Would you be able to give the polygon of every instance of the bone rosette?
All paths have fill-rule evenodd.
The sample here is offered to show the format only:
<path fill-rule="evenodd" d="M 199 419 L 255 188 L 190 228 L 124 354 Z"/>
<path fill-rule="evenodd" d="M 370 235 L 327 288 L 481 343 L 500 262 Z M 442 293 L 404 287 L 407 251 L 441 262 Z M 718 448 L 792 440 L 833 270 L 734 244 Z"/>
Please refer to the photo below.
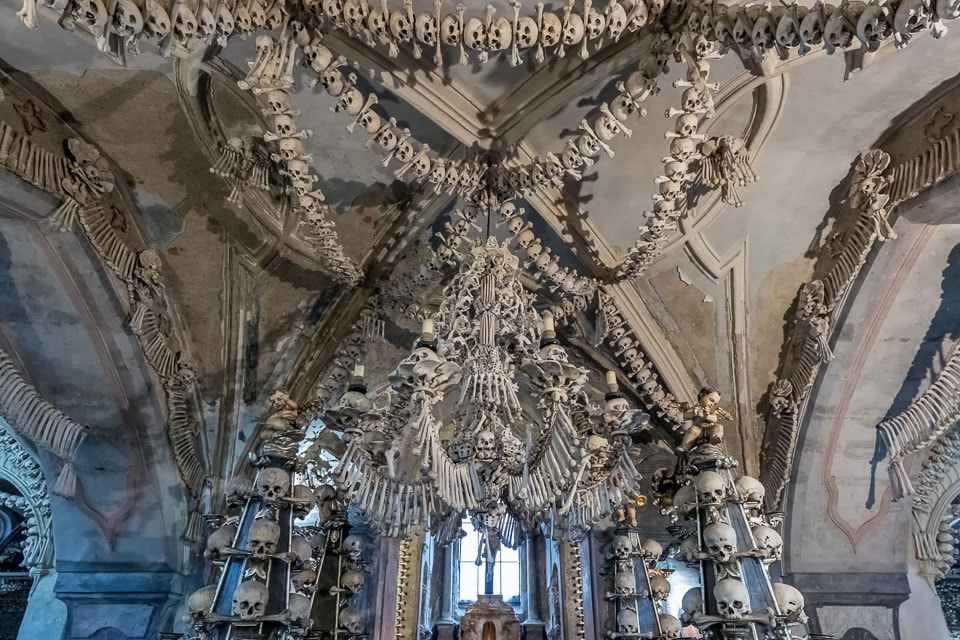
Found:
<path fill-rule="evenodd" d="M 611 392 L 602 407 L 590 403 L 586 389 L 587 371 L 569 362 L 564 348 L 557 342 L 549 315 L 541 319 L 533 307 L 533 297 L 520 284 L 518 259 L 492 239 L 472 249 L 448 288 L 437 316 L 427 322 L 411 354 L 396 366 L 384 391 L 367 398 L 365 387 L 355 385 L 327 414 L 327 423 L 344 429 L 350 443 L 338 469 L 338 480 L 363 516 L 386 536 L 403 536 L 426 527 L 449 541 L 459 528 L 463 512 L 468 512 L 480 527 L 497 534 L 508 546 L 520 543 L 522 531 L 540 522 L 550 522 L 568 537 L 577 537 L 623 504 L 636 490 L 640 476 L 628 452 L 630 431 L 645 426 L 645 414 L 630 410 L 623 398 Z"/>

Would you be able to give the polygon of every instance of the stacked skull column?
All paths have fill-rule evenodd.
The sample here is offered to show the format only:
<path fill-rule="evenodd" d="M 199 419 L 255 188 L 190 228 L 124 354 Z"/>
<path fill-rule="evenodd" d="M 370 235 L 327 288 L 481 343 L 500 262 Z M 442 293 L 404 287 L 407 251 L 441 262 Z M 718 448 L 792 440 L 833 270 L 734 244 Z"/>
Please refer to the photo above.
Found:
<path fill-rule="evenodd" d="M 678 559 L 699 570 L 702 584 L 687 591 L 682 602 L 682 623 L 696 626 L 707 640 L 775 638 L 779 640 L 790 640 L 797 626 L 805 623 L 802 594 L 792 586 L 771 582 L 769 566 L 781 558 L 783 541 L 775 529 L 780 523 L 782 516 L 763 512 L 764 487 L 758 480 L 748 476 L 733 476 L 739 462 L 727 455 L 722 446 L 724 424 L 733 417 L 719 406 L 720 394 L 707 387 L 700 392 L 697 404 L 686 408 L 686 428 L 680 448 L 681 453 L 676 470 L 659 470 L 653 477 L 653 488 L 662 512 L 679 524 L 669 529 L 679 540 Z"/>

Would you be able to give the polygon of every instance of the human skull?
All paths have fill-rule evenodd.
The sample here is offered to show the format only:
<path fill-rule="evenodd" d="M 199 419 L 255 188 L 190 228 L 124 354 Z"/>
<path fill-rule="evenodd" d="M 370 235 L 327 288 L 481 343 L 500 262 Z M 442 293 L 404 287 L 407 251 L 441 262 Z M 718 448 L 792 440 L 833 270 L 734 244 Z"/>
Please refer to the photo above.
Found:
<path fill-rule="evenodd" d="M 184 4 L 180 4 L 175 16 L 173 27 L 173 31 L 176 41 L 182 45 L 186 46 L 189 42 L 197 33 L 198 22 L 196 17 L 192 10 Z"/>
<path fill-rule="evenodd" d="M 276 522 L 268 520 L 255 520 L 251 527 L 249 538 L 245 549 L 250 552 L 253 557 L 257 559 L 263 559 L 275 553 L 280 535 L 280 526 Z"/>
<path fill-rule="evenodd" d="M 898 33 L 909 36 L 922 30 L 928 26 L 930 18 L 930 12 L 927 6 L 923 0 L 903 0 L 897 9 L 894 19 L 894 28 Z"/>
<path fill-rule="evenodd" d="M 283 115 L 288 113 L 291 109 L 288 95 L 285 91 L 279 90 L 272 90 L 267 93 L 265 98 L 268 110 L 271 115 Z"/>
<path fill-rule="evenodd" d="M 591 40 L 594 40 L 602 37 L 606 28 L 606 19 L 602 13 L 591 7 L 587 14 L 584 26 L 586 37 Z"/>
<path fill-rule="evenodd" d="M 675 127 L 675 131 L 683 136 L 688 137 L 697 133 L 699 124 L 699 120 L 697 116 L 691 113 L 686 113 L 679 116 L 676 121 Z"/>
<path fill-rule="evenodd" d="M 363 537 L 355 534 L 351 534 L 344 539 L 343 548 L 347 553 L 349 558 L 354 562 L 361 560 L 365 547 L 365 541 Z"/>
<path fill-rule="evenodd" d="M 294 593 L 288 595 L 288 614 L 291 621 L 295 626 L 301 629 L 306 629 L 312 626 L 311 614 L 312 606 L 312 600 L 306 596 L 298 593 Z"/>
<path fill-rule="evenodd" d="M 291 583 L 293 590 L 299 592 L 304 591 L 309 592 L 316 586 L 317 576 L 316 572 L 312 570 L 307 569 L 294 573 L 291 577 Z"/>
<path fill-rule="evenodd" d="M 378 9 L 373 8 L 368 12 L 366 23 L 370 32 L 382 40 L 386 39 L 389 28 L 388 19 L 385 13 Z"/>
<path fill-rule="evenodd" d="M 578 14 L 574 13 L 570 13 L 563 27 L 563 31 L 562 40 L 565 45 L 569 46 L 577 44 L 581 41 L 584 36 L 585 30 L 585 26 L 582 17 Z"/>
<path fill-rule="evenodd" d="M 675 138 L 671 141 L 670 150 L 672 157 L 681 162 L 686 162 L 698 156 L 697 151 L 697 146 L 695 140 L 691 138 L 682 137 L 680 138 Z"/>
<path fill-rule="evenodd" d="M 704 471 L 696 477 L 695 483 L 698 499 L 701 504 L 720 504 L 723 500 L 726 494 L 726 485 L 724 479 L 719 473 L 711 471 Z"/>
<path fill-rule="evenodd" d="M 421 154 L 414 162 L 413 167 L 414 173 L 418 178 L 422 178 L 430 174 L 431 162 L 430 157 L 425 154 Z"/>
<path fill-rule="evenodd" d="M 617 627 L 619 633 L 633 635 L 639 633 L 639 622 L 637 613 L 631 609 L 623 608 L 617 615 Z"/>
<path fill-rule="evenodd" d="M 777 42 L 780 46 L 788 49 L 800 45 L 800 24 L 794 12 L 790 10 L 786 10 L 781 18 L 776 30 L 776 38 Z"/>
<path fill-rule="evenodd" d="M 397 147 L 398 141 L 398 137 L 393 128 L 388 126 L 381 129 L 376 135 L 375 140 L 381 147 L 383 149 L 387 151 L 391 151 Z"/>
<path fill-rule="evenodd" d="M 599 144 L 595 137 L 589 133 L 582 133 L 578 139 L 577 146 L 581 154 L 588 157 L 595 157 L 599 155 L 601 149 Z"/>
<path fill-rule="evenodd" d="M 748 503 L 762 503 L 765 496 L 765 487 L 760 481 L 753 477 L 744 475 L 737 479 L 734 484 L 736 489 L 742 500 Z"/>
<path fill-rule="evenodd" d="M 674 616 L 667 613 L 661 613 L 658 617 L 661 630 L 662 633 L 661 638 L 669 640 L 681 638 L 682 628 L 681 622 Z"/>
<path fill-rule="evenodd" d="M 772 586 L 775 599 L 782 613 L 792 620 L 800 619 L 799 621 L 803 622 L 803 610 L 805 602 L 802 593 L 792 586 L 782 583 L 773 583 Z"/>
<path fill-rule="evenodd" d="M 357 32 L 363 31 L 369 11 L 369 6 L 365 0 L 348 0 L 344 3 L 343 14 L 345 19 L 350 28 Z"/>
<path fill-rule="evenodd" d="M 775 45 L 775 36 L 776 36 L 772 22 L 766 13 L 762 13 L 754 25 L 752 36 L 752 40 L 754 45 L 761 53 L 771 48 Z"/>
<path fill-rule="evenodd" d="M 671 181 L 680 182 L 684 182 L 689 179 L 688 166 L 686 162 L 672 161 L 668 161 L 665 165 L 665 174 Z"/>
<path fill-rule="evenodd" d="M 518 19 L 516 31 L 514 35 L 517 47 L 521 49 L 530 48 L 536 44 L 539 36 L 539 30 L 536 21 L 528 16 L 523 16 Z"/>
<path fill-rule="evenodd" d="M 682 184 L 672 181 L 660 182 L 659 190 L 664 200 L 675 200 L 680 197 L 682 190 Z"/>
<path fill-rule="evenodd" d="M 343 26 L 343 4 L 342 0 L 322 0 L 320 4 L 322 8 L 323 12 L 330 21 L 339 26 Z"/>
<path fill-rule="evenodd" d="M 254 580 L 248 580 L 238 585 L 233 595 L 232 602 L 232 611 L 234 615 L 239 616 L 241 620 L 248 621 L 256 620 L 264 615 L 268 598 L 268 591 L 267 586 Z"/>
<path fill-rule="evenodd" d="M 237 532 L 237 525 L 234 523 L 228 523 L 220 527 L 209 536 L 206 542 L 206 547 L 205 556 L 209 559 L 219 559 L 221 556 L 221 552 L 224 548 L 232 546 Z"/>
<path fill-rule="evenodd" d="M 635 572 L 631 566 L 627 566 L 622 570 L 618 570 L 615 574 L 614 583 L 615 581 L 615 591 L 618 596 L 632 596 L 636 594 L 637 581 Z"/>
<path fill-rule="evenodd" d="M 217 30 L 217 21 L 210 9 L 204 6 L 197 15 L 197 30 L 196 37 L 206 43 L 211 43 Z"/>
<path fill-rule="evenodd" d="M 344 90 L 346 86 L 346 81 L 344 76 L 336 67 L 328 67 L 320 76 L 321 83 L 325 88 L 328 94 L 332 96 L 339 96 Z"/>
<path fill-rule="evenodd" d="M 72 16 L 75 20 L 93 28 L 98 29 L 104 25 L 108 18 L 105 8 L 101 0 L 79 0 L 76 4 L 72 13 Z"/>
<path fill-rule="evenodd" d="M 615 118 L 622 122 L 628 120 L 633 114 L 637 113 L 637 108 L 636 101 L 628 95 L 620 94 L 609 102 L 608 107 Z"/>
<path fill-rule="evenodd" d="M 426 13 L 421 13 L 416 16 L 415 21 L 415 27 L 417 39 L 422 43 L 429 46 L 433 46 L 437 44 L 438 31 L 436 19 L 434 15 Z"/>
<path fill-rule="evenodd" d="M 296 122 L 291 116 L 284 114 L 274 116 L 274 131 L 279 138 L 289 137 L 296 132 Z"/>
<path fill-rule="evenodd" d="M 115 11 L 113 16 L 112 25 L 115 32 L 122 37 L 129 37 L 141 32 L 143 28 L 143 18 L 139 8 L 134 3 L 129 0 L 119 0 L 116 5 Z"/>
<path fill-rule="evenodd" d="M 717 602 L 717 609 L 722 617 L 732 620 L 740 620 L 744 614 L 749 613 L 750 604 L 748 591 L 742 582 L 733 578 L 726 578 L 718 582 L 714 588 L 714 595 Z"/>
<path fill-rule="evenodd" d="M 662 602 L 668 599 L 670 594 L 671 588 L 670 584 L 664 577 L 657 575 L 652 575 L 649 577 L 651 592 L 654 598 L 654 599 Z"/>
<path fill-rule="evenodd" d="M 847 20 L 845 14 L 846 9 L 844 5 L 838 5 L 827 20 L 824 30 L 824 39 L 828 53 L 832 53 L 834 49 L 844 49 L 849 46 L 853 38 L 853 34 L 847 25 Z"/>
<path fill-rule="evenodd" d="M 239 3 L 235 10 L 235 14 L 234 15 L 237 29 L 240 33 L 245 34 L 250 33 L 253 29 L 253 23 L 248 8 L 243 3 Z"/>
<path fill-rule="evenodd" d="M 633 545 L 629 537 L 624 535 L 618 535 L 614 537 L 612 544 L 613 553 L 616 558 L 621 560 L 626 559 L 632 556 L 634 550 Z"/>
<path fill-rule="evenodd" d="M 682 93 L 682 101 L 681 103 L 684 110 L 689 113 L 697 113 L 703 110 L 703 101 L 696 87 L 689 87 Z"/>
<path fill-rule="evenodd" d="M 364 574 L 356 571 L 348 570 L 341 575 L 340 582 L 340 587 L 348 591 L 353 594 L 359 594 L 363 587 L 365 579 Z"/>
<path fill-rule="evenodd" d="M 494 433 L 490 431 L 484 430 L 477 434 L 475 450 L 477 460 L 484 462 L 489 462 L 496 458 L 496 437 Z"/>
<path fill-rule="evenodd" d="M 658 541 L 651 539 L 646 539 L 641 542 L 640 548 L 641 556 L 649 562 L 657 562 L 663 553 L 662 545 Z"/>
<path fill-rule="evenodd" d="M 772 528 L 765 526 L 757 526 L 752 529 L 752 533 L 758 549 L 764 552 L 769 559 L 778 560 L 782 557 L 783 542 L 782 538 L 778 532 Z"/>
<path fill-rule="evenodd" d="M 252 488 L 252 482 L 249 477 L 243 475 L 239 475 L 232 478 L 226 484 L 224 490 L 224 495 L 228 506 L 235 506 L 241 504 L 246 501 Z"/>
<path fill-rule="evenodd" d="M 358 122 L 362 129 L 368 133 L 375 134 L 379 129 L 381 125 L 381 120 L 378 114 L 371 109 L 368 109 L 359 116 Z"/>
<path fill-rule="evenodd" d="M 482 51 L 485 47 L 486 41 L 486 37 L 483 23 L 479 18 L 471 17 L 465 23 L 463 30 L 463 36 L 464 44 L 471 49 L 478 51 Z"/>
<path fill-rule="evenodd" d="M 610 38 L 617 41 L 626 27 L 627 14 L 623 6 L 617 2 L 612 2 L 605 8 L 606 30 Z"/>
<path fill-rule="evenodd" d="M 553 13 L 546 11 L 543 14 L 540 27 L 540 44 L 544 47 L 550 47 L 559 43 L 563 33 L 563 24 L 559 17 Z"/>
<path fill-rule="evenodd" d="M 706 551 L 716 560 L 720 562 L 730 562 L 737 551 L 737 539 L 736 532 L 731 525 L 720 522 L 716 522 L 705 527 L 703 531 L 703 538 Z"/>
<path fill-rule="evenodd" d="M 339 612 L 338 618 L 341 629 L 353 634 L 360 634 L 363 630 L 361 613 L 358 610 L 348 606 Z"/>
<path fill-rule="evenodd" d="M 261 470 L 257 477 L 255 488 L 255 493 L 265 501 L 273 503 L 289 493 L 291 482 L 289 473 L 282 469 L 274 467 L 270 467 Z"/>
<path fill-rule="evenodd" d="M 702 602 L 702 595 L 700 587 L 693 587 L 686 592 L 683 597 L 681 603 L 681 607 L 685 618 L 691 618 L 695 615 L 701 613 L 703 609 Z"/>
<path fill-rule="evenodd" d="M 627 24 L 627 29 L 633 32 L 637 31 L 647 24 L 650 12 L 644 0 L 629 0 L 626 4 L 628 21 Z"/>
<path fill-rule="evenodd" d="M 337 104 L 338 109 L 354 116 L 358 115 L 363 107 L 364 103 L 363 95 L 356 87 L 350 87 L 341 94 Z"/>
<path fill-rule="evenodd" d="M 215 600 L 217 585 L 207 585 L 193 592 L 189 597 L 187 601 L 187 609 L 190 616 L 195 620 L 199 620 L 205 617 L 211 610 Z"/>
<path fill-rule="evenodd" d="M 565 148 L 561 155 L 561 158 L 564 166 L 568 169 L 576 171 L 580 169 L 584 164 L 584 160 L 578 148 L 570 142 Z"/>
<path fill-rule="evenodd" d="M 390 13 L 389 24 L 391 34 L 398 40 L 402 42 L 407 42 L 412 39 L 414 31 L 414 27 L 407 12 L 403 10 L 398 10 Z"/>
<path fill-rule="evenodd" d="M 497 17 L 491 24 L 489 30 L 486 34 L 486 48 L 491 51 L 503 51 L 510 47 L 513 39 L 513 30 L 511 22 L 503 17 Z"/>
<path fill-rule="evenodd" d="M 170 20 L 164 6 L 154 0 L 148 0 L 146 4 L 146 17 L 142 32 L 143 35 L 150 39 L 159 40 L 163 38 L 168 34 L 170 27 Z"/>
<path fill-rule="evenodd" d="M 698 560 L 699 550 L 699 543 L 696 535 L 691 535 L 684 540 L 680 545 L 677 552 L 677 557 L 684 562 L 690 564 L 695 562 Z"/>
<path fill-rule="evenodd" d="M 890 35 L 891 29 L 885 14 L 886 8 L 882 8 L 877 5 L 870 5 L 862 13 L 857 24 L 857 34 L 861 41 L 867 46 L 868 50 L 873 51 L 877 49 L 885 38 Z M 902 3 L 901 6 L 908 3 Z"/>
<path fill-rule="evenodd" d="M 301 140 L 298 138 L 281 138 L 278 143 L 280 150 L 280 155 L 283 160 L 288 161 L 300 158 L 303 154 L 303 146 Z"/>
<path fill-rule="evenodd" d="M 449 46 L 459 46 L 463 29 L 463 25 L 457 15 L 449 14 L 442 17 L 440 28 L 440 36 L 442 41 Z"/>
<path fill-rule="evenodd" d="M 294 566 L 305 566 L 307 561 L 313 556 L 313 548 L 307 538 L 301 535 L 295 535 L 291 537 L 290 554 L 292 555 L 291 562 Z"/>
<path fill-rule="evenodd" d="M 809 11 L 801 21 L 799 34 L 801 42 L 809 46 L 818 44 L 822 41 L 824 29 L 824 23 L 822 9 L 816 8 Z"/>

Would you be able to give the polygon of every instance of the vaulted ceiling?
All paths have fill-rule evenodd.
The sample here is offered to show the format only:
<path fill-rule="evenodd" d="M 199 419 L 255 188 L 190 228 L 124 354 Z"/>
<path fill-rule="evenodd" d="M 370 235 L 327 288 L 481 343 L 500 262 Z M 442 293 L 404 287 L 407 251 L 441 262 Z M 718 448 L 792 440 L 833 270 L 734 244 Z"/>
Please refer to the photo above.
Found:
<path fill-rule="evenodd" d="M 115 229 L 134 247 L 158 252 L 178 351 L 189 355 L 196 375 L 193 410 L 206 472 L 221 481 L 242 457 L 266 395 L 276 387 L 290 388 L 299 399 L 335 395 L 339 371 L 352 365 L 351 343 L 370 319 L 385 321 L 385 341 L 365 340 L 362 359 L 373 376 L 383 376 L 412 342 L 422 311 L 435 306 L 443 278 L 414 287 L 422 266 L 430 263 L 465 201 L 384 161 L 386 151 L 344 113 L 307 66 L 295 66 L 290 97 L 299 127 L 314 132 L 303 142 L 346 259 L 360 270 L 356 278 L 338 271 L 310 240 L 274 166 L 269 190 L 247 189 L 240 202 L 227 202 L 232 183 L 211 172 L 229 138 L 259 139 L 274 126 L 255 95 L 239 88 L 259 39 L 232 36 L 225 47 L 202 47 L 165 58 L 147 41 L 122 64 L 97 50 L 92 36 L 57 28 L 57 11 L 40 7 L 39 30 L 24 29 L 12 0 L 0 0 L 1 119 L 53 153 L 73 136 L 99 148 L 117 179 Z M 580 179 L 525 191 L 515 202 L 544 246 L 591 285 L 577 308 L 546 279 L 528 278 L 547 308 L 555 306 L 565 343 L 592 369 L 618 368 L 629 381 L 623 346 L 598 334 L 598 309 L 612 299 L 667 393 L 690 402 L 702 385 L 716 386 L 741 427 L 730 443 L 749 471 L 757 472 L 768 413 L 768 392 L 783 364 L 798 288 L 812 276 L 845 203 L 859 152 L 880 147 L 903 163 L 957 125 L 955 93 L 960 37 L 919 34 L 901 51 L 889 40 L 874 53 L 855 50 L 829 57 L 821 46 L 804 56 L 757 58 L 732 51 L 711 61 L 716 115 L 700 123 L 701 134 L 742 138 L 759 179 L 738 189 L 744 206 L 732 206 L 701 183 L 690 193 L 690 207 L 656 259 L 636 277 L 614 278 L 652 208 L 675 120 L 663 113 L 683 104 L 686 65 L 671 58 L 653 93 L 628 123 L 632 136 L 617 135 Z M 1 280 L 0 345 L 16 356 L 36 388 L 72 417 L 108 431 L 135 423 L 156 436 L 168 400 L 125 326 L 125 298 L 79 227 L 63 233 L 48 222 L 58 200 L 0 171 Z M 531 55 L 512 67 L 509 51 L 481 63 L 435 65 L 431 51 L 417 59 L 406 45 L 397 57 L 335 28 L 322 41 L 335 54 L 344 56 L 362 94 L 374 93 L 382 121 L 390 117 L 436 157 L 465 163 L 480 157 L 506 167 L 524 166 L 562 151 L 618 92 L 618 86 L 656 55 L 659 33 L 640 30 L 581 59 L 574 50 L 539 64 Z M 912 398 L 902 382 L 918 375 L 908 364 L 920 344 L 937 342 L 956 326 L 938 321 L 937 301 L 957 293 L 939 275 L 953 259 L 953 218 L 942 202 L 942 215 L 923 215 L 923 204 L 902 215 L 917 227 L 884 247 L 882 273 L 894 273 L 901 295 L 887 301 L 888 280 L 871 273 L 846 321 L 867 322 L 883 306 L 885 328 L 854 356 L 846 356 L 841 333 L 830 375 L 842 381 L 865 367 L 878 373 L 853 394 L 865 427 Z M 132 457 L 104 455 L 103 464 L 122 477 Z M 656 397 L 631 385 L 633 399 L 654 408 Z M 669 416 L 659 417 L 662 433 L 676 438 Z M 471 2 L 466 13 L 482 13 L 485 3 Z M 930 239 L 934 225 L 952 229 Z M 858 444 L 873 447 L 872 431 Z M 946 117 L 938 133 L 926 129 Z"/>

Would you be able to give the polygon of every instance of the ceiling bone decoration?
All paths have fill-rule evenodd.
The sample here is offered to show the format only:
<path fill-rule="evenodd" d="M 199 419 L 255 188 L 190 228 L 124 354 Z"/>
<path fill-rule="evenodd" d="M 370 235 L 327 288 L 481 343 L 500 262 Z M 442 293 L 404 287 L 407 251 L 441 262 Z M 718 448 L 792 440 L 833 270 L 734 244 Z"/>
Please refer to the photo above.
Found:
<path fill-rule="evenodd" d="M 469 15 L 463 5 L 447 9 L 435 2 L 433 12 L 414 13 L 411 2 L 391 7 L 354 0 L 284 5 L 254 0 L 210 7 L 189 1 L 70 0 L 60 11 L 60 26 L 92 36 L 104 53 L 121 62 L 148 44 L 164 55 L 185 56 L 215 43 L 229 48 L 233 38 L 257 34 L 258 53 L 243 81 L 268 113 L 273 129 L 262 138 L 272 149 L 262 157 L 251 142 L 227 141 L 216 170 L 234 181 L 231 194 L 265 184 L 259 162 L 268 157 L 273 169 L 289 185 L 294 206 L 300 210 L 304 239 L 315 247 L 325 267 L 345 283 L 358 284 L 366 274 L 344 251 L 301 142 L 310 133 L 297 126 L 289 99 L 298 58 L 318 76 L 318 81 L 336 101 L 332 109 L 346 112 L 348 129 L 363 131 L 399 164 L 398 177 L 422 180 L 428 189 L 458 195 L 469 203 L 440 235 L 427 271 L 419 274 L 423 290 L 459 261 L 459 247 L 471 222 L 469 204 L 483 193 L 480 184 L 495 184 L 500 205 L 535 188 L 565 186 L 590 161 L 612 154 L 611 139 L 632 133 L 627 117 L 638 112 L 670 56 L 684 64 L 685 74 L 674 86 L 683 89 L 680 108 L 666 111 L 672 121 L 662 175 L 657 179 L 653 210 L 642 219 L 641 236 L 621 264 L 596 277 L 581 275 L 571 266 L 563 266 L 527 223 L 519 209 L 497 209 L 525 256 L 525 266 L 567 302 L 557 307 L 566 312 L 580 310 L 595 293 L 600 305 L 600 325 L 626 374 L 637 384 L 647 406 L 671 425 L 676 418 L 672 395 L 659 384 L 659 377 L 624 318 L 618 297 L 604 287 L 639 276 L 663 253 L 667 233 L 688 211 L 689 194 L 696 188 L 720 189 L 722 202 L 735 206 L 743 203 L 737 189 L 755 178 L 748 151 L 741 140 L 720 134 L 703 139 L 704 121 L 710 118 L 715 86 L 708 82 L 709 59 L 734 53 L 754 66 L 773 54 L 784 60 L 816 50 L 829 54 L 857 50 L 874 51 L 887 40 L 901 48 L 923 30 L 938 38 L 946 32 L 944 22 L 960 17 L 960 1 L 941 0 L 931 7 L 916 0 L 811 6 L 723 5 L 699 2 L 644 2 L 570 3 L 555 12 L 537 4 L 535 13 L 525 12 L 516 1 L 503 17 L 491 8 Z M 524 51 L 538 63 L 570 53 L 584 58 L 623 37 L 650 37 L 656 44 L 652 62 L 627 76 L 615 99 L 582 122 L 580 136 L 548 160 L 493 172 L 480 157 L 464 161 L 438 157 L 425 145 L 414 146 L 411 133 L 400 129 L 372 94 L 364 96 L 340 57 L 322 44 L 322 34 L 333 29 L 397 56 L 402 47 L 426 64 L 431 46 L 436 66 L 448 65 L 445 51 L 457 62 L 522 63 Z M 779 462 L 768 494 L 778 500 L 786 474 L 780 467 L 794 446 L 786 435 L 770 452 Z M 883 207 L 868 220 L 881 238 L 892 237 Z M 19 15 L 29 28 L 37 27 L 35 0 L 26 0 Z M 829 356 L 826 339 L 814 341 L 820 357 Z M 795 385 L 783 398 L 807 393 Z"/>

